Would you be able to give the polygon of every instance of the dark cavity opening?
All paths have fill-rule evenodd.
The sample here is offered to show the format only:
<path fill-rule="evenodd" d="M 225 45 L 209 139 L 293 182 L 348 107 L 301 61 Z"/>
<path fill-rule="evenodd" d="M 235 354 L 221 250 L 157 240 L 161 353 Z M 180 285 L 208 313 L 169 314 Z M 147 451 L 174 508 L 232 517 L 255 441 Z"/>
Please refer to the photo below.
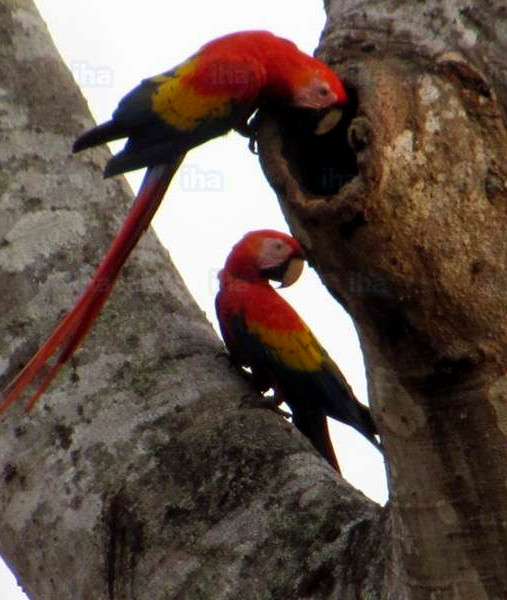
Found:
<path fill-rule="evenodd" d="M 342 109 L 342 117 L 335 127 L 325 134 L 318 135 L 314 132 L 326 113 L 313 111 L 293 109 L 280 114 L 278 119 L 280 126 L 283 143 L 282 152 L 290 167 L 292 176 L 298 181 L 302 189 L 307 193 L 320 196 L 328 196 L 337 194 L 342 187 L 358 175 L 356 156 L 349 144 L 347 135 L 349 127 L 357 112 L 357 98 L 348 90 L 350 101 L 348 105 Z"/>

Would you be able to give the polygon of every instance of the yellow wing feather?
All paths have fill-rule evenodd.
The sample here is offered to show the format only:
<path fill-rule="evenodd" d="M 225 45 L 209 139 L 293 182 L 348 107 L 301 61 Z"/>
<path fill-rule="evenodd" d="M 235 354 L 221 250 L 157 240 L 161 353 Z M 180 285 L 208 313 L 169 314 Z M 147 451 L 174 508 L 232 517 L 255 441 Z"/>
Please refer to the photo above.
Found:
<path fill-rule="evenodd" d="M 271 329 L 258 322 L 249 321 L 248 325 L 248 329 L 252 334 L 256 335 L 265 346 L 269 348 L 274 357 L 284 365 L 292 369 L 307 372 L 314 372 L 320 370 L 323 364 L 327 359 L 327 354 L 318 342 L 309 329 L 284 331 Z"/>
<path fill-rule="evenodd" d="M 181 78 L 191 73 L 195 70 L 198 58 L 194 58 L 187 61 L 180 66 L 171 74 L 158 75 L 150 80 L 159 85 L 156 91 L 152 96 L 152 109 L 163 121 L 181 131 L 192 131 L 205 119 L 214 118 L 218 119 L 227 117 L 231 113 L 232 107 L 228 93 L 216 94 L 202 94 L 195 91 L 190 86 L 182 85 Z"/>

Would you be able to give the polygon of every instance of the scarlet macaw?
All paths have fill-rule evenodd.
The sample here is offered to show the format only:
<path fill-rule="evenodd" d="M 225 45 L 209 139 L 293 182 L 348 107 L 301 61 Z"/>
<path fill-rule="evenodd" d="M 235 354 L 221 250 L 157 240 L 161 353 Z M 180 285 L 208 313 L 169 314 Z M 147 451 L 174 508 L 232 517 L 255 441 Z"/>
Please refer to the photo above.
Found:
<path fill-rule="evenodd" d="M 259 108 L 270 106 L 289 106 L 318 111 L 347 103 L 347 95 L 337 75 L 322 62 L 301 52 L 293 43 L 265 31 L 245 31 L 224 36 L 208 43 L 186 61 L 173 69 L 144 81 L 121 100 L 111 120 L 90 130 L 77 139 L 73 148 L 75 152 L 121 138 L 128 138 L 124 149 L 109 160 L 104 171 L 106 177 L 143 167 L 148 168 L 134 204 L 123 225 L 97 269 L 93 278 L 81 297 L 19 374 L 4 390 L 0 413 L 4 411 L 42 371 L 55 352 L 61 351 L 25 409 L 30 410 L 83 339 L 106 301 L 122 265 L 151 221 L 172 178 L 186 154 L 191 148 L 234 129 L 245 133 L 249 117 Z"/>
<path fill-rule="evenodd" d="M 216 300 L 216 310 L 222 334 L 234 365 L 241 369 L 248 366 L 251 370 L 253 383 L 259 392 L 273 388 L 280 401 L 285 401 L 291 409 L 294 424 L 308 437 L 319 452 L 339 472 L 339 468 L 329 437 L 326 420 L 326 415 L 353 427 L 378 448 L 377 431 L 368 408 L 357 400 L 339 369 L 297 313 L 270 285 L 269 280 L 281 281 L 283 287 L 292 284 L 300 275 L 303 265 L 303 254 L 299 243 L 289 235 L 271 230 L 259 230 L 247 234 L 233 247 L 219 276 L 220 287 Z"/>

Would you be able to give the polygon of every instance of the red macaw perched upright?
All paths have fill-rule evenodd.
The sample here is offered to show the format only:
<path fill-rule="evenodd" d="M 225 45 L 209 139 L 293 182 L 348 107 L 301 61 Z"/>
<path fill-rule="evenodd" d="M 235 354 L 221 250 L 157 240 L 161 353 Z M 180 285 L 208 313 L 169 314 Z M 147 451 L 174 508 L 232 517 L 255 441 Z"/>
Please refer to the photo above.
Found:
<path fill-rule="evenodd" d="M 216 310 L 223 337 L 234 364 L 239 368 L 250 367 L 254 386 L 261 392 L 273 388 L 279 400 L 284 401 L 290 406 L 294 423 L 310 440 L 323 457 L 339 472 L 339 467 L 328 433 L 326 415 L 353 427 L 378 448 L 377 431 L 368 408 L 358 402 L 341 372 L 296 312 L 270 285 L 269 280 L 281 281 L 283 287 L 292 284 L 299 276 L 303 267 L 303 254 L 299 243 L 289 235 L 271 230 L 261 230 L 248 233 L 233 247 L 219 276 L 220 289 L 216 299 Z"/>
<path fill-rule="evenodd" d="M 256 110 L 268 106 L 290 106 L 304 109 L 319 110 L 346 104 L 347 96 L 341 82 L 332 70 L 320 61 L 303 53 L 291 42 L 264 31 L 246 31 L 228 35 L 210 42 L 182 64 L 169 71 L 143 81 L 121 101 L 111 120 L 83 134 L 74 144 L 74 152 L 121 138 L 128 138 L 124 149 L 109 160 L 104 171 L 106 177 L 143 167 L 148 169 L 132 209 L 82 296 L 20 373 L 4 390 L 0 413 L 4 411 L 43 370 L 54 353 L 60 350 L 60 354 L 47 372 L 39 387 L 28 403 L 27 411 L 31 409 L 85 336 L 109 295 L 121 267 L 153 217 L 171 180 L 188 150 L 234 128 L 244 133 L 248 130 L 247 120 Z"/>

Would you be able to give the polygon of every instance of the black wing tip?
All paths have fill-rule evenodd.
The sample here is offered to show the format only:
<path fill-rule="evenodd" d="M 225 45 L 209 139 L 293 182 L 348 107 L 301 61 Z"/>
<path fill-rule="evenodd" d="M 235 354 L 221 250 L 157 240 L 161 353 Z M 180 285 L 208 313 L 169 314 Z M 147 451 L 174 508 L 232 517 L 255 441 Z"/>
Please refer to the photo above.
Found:
<path fill-rule="evenodd" d="M 173 164 L 175 170 L 186 153 L 176 152 L 171 144 L 161 144 L 145 147 L 147 148 L 134 148 L 128 142 L 124 149 L 112 157 L 107 164 L 104 173 L 105 178 L 144 168 L 153 168 L 159 165 Z"/>
<path fill-rule="evenodd" d="M 148 165 L 142 163 L 139 159 L 120 152 L 108 161 L 104 170 L 104 178 L 108 178 L 141 168 L 142 168 Z"/>
<path fill-rule="evenodd" d="M 377 439 L 378 433 L 374 433 L 370 431 L 366 431 L 363 429 L 359 430 L 359 431 L 379 452 L 383 453 L 383 447 L 381 442 Z"/>
<path fill-rule="evenodd" d="M 73 154 L 88 148 L 96 146 L 118 139 L 125 137 L 129 134 L 113 120 L 110 120 L 91 129 L 86 131 L 75 140 L 72 147 Z"/>
<path fill-rule="evenodd" d="M 104 169 L 104 173 L 103 174 L 104 178 L 109 178 L 122 173 L 121 169 L 114 164 L 115 163 L 112 164 L 113 159 L 110 159 L 106 165 Z"/>
<path fill-rule="evenodd" d="M 77 153 L 84 149 L 88 147 L 86 144 L 85 140 L 82 138 L 84 138 L 86 134 L 82 135 L 84 136 L 81 136 L 75 140 L 72 146 L 72 151 L 73 153 Z"/>
<path fill-rule="evenodd" d="M 361 418 L 361 422 L 357 428 L 360 433 L 365 437 L 382 453 L 383 449 L 381 442 L 376 438 L 379 434 L 375 423 L 372 416 L 371 411 L 368 407 L 358 402 L 360 408 Z"/>
<path fill-rule="evenodd" d="M 126 136 L 127 134 L 121 130 L 113 120 L 111 120 L 103 124 L 93 128 L 85 132 L 75 140 L 72 146 L 72 152 L 77 153 L 88 148 L 95 147 Z M 108 161 L 104 170 L 104 177 L 107 178 L 142 167 L 139 158 L 123 151 L 115 155 Z"/>

